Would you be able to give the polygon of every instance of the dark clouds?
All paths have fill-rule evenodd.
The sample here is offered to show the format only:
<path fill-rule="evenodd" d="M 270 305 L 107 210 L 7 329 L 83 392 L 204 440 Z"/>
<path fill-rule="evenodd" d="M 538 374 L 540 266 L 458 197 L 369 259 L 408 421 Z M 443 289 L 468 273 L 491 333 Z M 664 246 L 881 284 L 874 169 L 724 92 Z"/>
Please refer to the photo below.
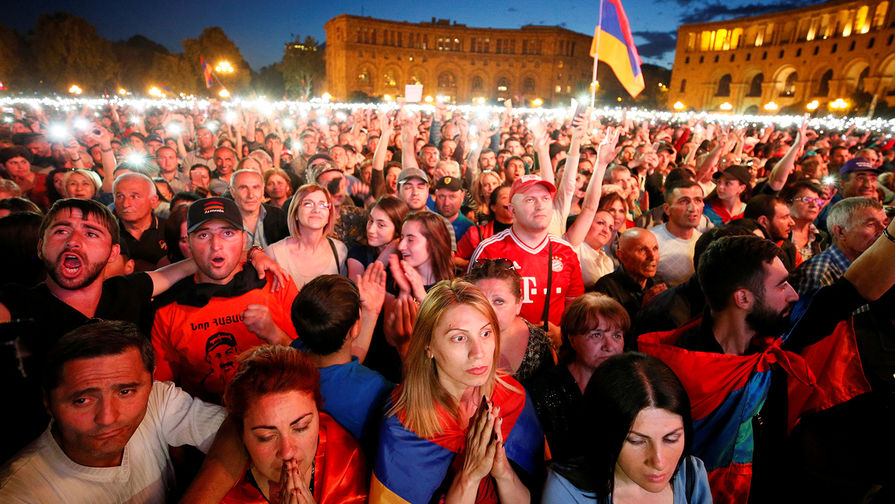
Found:
<path fill-rule="evenodd" d="M 676 31 L 667 32 L 647 31 L 637 31 L 632 33 L 635 38 L 639 38 L 646 41 L 645 43 L 637 41 L 637 50 L 641 57 L 661 59 L 666 54 L 675 50 L 676 42 Z"/>
<path fill-rule="evenodd" d="M 755 3 L 737 6 L 732 6 L 715 1 L 702 4 L 685 0 L 672 0 L 680 5 L 684 10 L 679 17 L 682 24 L 699 23 L 722 19 L 726 19 L 745 16 L 753 16 L 793 9 L 816 4 L 816 1 L 808 0 L 789 0 L 767 3 Z"/>

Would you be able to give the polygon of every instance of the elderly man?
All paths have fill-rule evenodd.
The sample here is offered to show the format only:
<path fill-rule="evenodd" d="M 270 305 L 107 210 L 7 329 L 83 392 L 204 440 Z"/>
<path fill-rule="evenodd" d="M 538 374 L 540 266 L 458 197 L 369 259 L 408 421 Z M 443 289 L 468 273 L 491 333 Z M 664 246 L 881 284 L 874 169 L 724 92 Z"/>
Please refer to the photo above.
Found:
<path fill-rule="evenodd" d="M 640 228 L 631 228 L 619 236 L 619 246 L 617 252 L 617 256 L 621 265 L 617 270 L 600 278 L 594 286 L 594 290 L 617 300 L 626 309 L 632 321 L 644 303 L 667 288 L 660 277 L 656 276 L 660 255 L 658 243 L 653 233 L 648 230 Z"/>
<path fill-rule="evenodd" d="M 163 503 L 174 497 L 168 493 L 176 487 L 169 446 L 192 445 L 206 452 L 225 416 L 223 408 L 194 399 L 171 383 L 153 382 L 154 358 L 152 344 L 132 323 L 101 321 L 80 327 L 64 335 L 49 352 L 43 386 L 45 404 L 54 420 L 41 436 L 12 460 L 0 483 L 0 501 L 22 503 L 73 503 L 110 504 L 124 502 Z"/>
<path fill-rule="evenodd" d="M 256 246 L 264 248 L 288 236 L 288 231 L 286 213 L 278 207 L 263 204 L 264 192 L 264 182 L 261 174 L 254 170 L 243 169 L 233 173 L 231 180 L 231 194 L 242 217 L 243 227 L 246 232 L 245 250 Z"/>
<path fill-rule="evenodd" d="M 792 285 L 801 296 L 810 296 L 819 288 L 831 284 L 843 274 L 853 261 L 867 250 L 882 233 L 887 221 L 887 216 L 881 204 L 875 198 L 852 197 L 843 199 L 833 205 L 827 218 L 827 225 L 831 232 L 832 243 L 829 248 L 800 265 L 793 273 L 791 280 Z"/>
<path fill-rule="evenodd" d="M 697 229 L 701 223 L 703 207 L 703 190 L 694 180 L 683 179 L 667 185 L 665 192 L 665 202 L 663 206 L 668 221 L 651 229 L 659 245 L 660 258 L 658 266 L 658 274 L 672 287 L 685 282 L 694 271 L 693 258 L 695 244 L 701 234 Z"/>
<path fill-rule="evenodd" d="M 816 227 L 821 230 L 832 234 L 827 225 L 827 217 L 833 205 L 845 198 L 856 197 L 864 197 L 879 200 L 879 194 L 877 190 L 877 181 L 880 169 L 871 161 L 862 157 L 856 157 L 845 162 L 840 169 L 840 191 L 831 198 L 830 203 L 822 209 L 815 222 Z"/>
<path fill-rule="evenodd" d="M 298 289 L 291 280 L 277 292 L 272 291 L 272 282 L 257 278 L 254 268 L 243 260 L 243 248 L 246 241 L 242 215 L 234 201 L 224 198 L 207 198 L 194 202 L 190 207 L 187 218 L 190 248 L 198 270 L 196 275 L 183 280 L 173 287 L 171 294 L 172 303 L 157 309 L 152 330 L 152 340 L 158 360 L 155 379 L 174 381 L 192 394 L 218 402 L 235 368 L 235 357 L 244 351 L 267 342 L 288 345 L 297 337 L 290 319 L 290 308 Z M 258 249 L 251 249 L 249 254 L 259 254 Z"/>
<path fill-rule="evenodd" d="M 551 328 L 551 339 L 558 335 L 557 329 L 566 305 L 584 292 L 581 269 L 577 254 L 567 242 L 547 232 L 553 213 L 553 199 L 556 191 L 555 186 L 536 175 L 525 175 L 514 182 L 510 192 L 511 210 L 514 220 L 511 227 L 481 242 L 471 257 L 470 268 L 481 259 L 502 259 L 512 262 L 522 278 L 522 306 L 520 315 L 531 323 Z"/>
<path fill-rule="evenodd" d="M 156 216 L 153 211 L 158 202 L 155 184 L 147 176 L 137 173 L 126 173 L 117 177 L 114 183 L 113 192 L 115 199 L 115 210 L 120 223 L 122 240 L 126 242 L 131 258 L 135 261 L 136 271 L 149 271 L 168 263 L 164 231 L 165 220 Z"/>

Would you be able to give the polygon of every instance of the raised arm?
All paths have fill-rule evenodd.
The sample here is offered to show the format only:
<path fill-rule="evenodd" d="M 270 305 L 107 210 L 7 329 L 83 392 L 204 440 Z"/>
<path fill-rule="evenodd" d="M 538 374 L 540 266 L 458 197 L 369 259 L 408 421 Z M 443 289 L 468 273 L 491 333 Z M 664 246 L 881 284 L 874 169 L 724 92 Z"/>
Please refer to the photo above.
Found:
<path fill-rule="evenodd" d="M 609 164 L 614 158 L 620 130 L 615 129 L 607 132 L 606 140 L 599 145 L 597 163 L 587 187 L 581 210 L 575 221 L 565 234 L 565 239 L 574 246 L 578 246 L 583 242 L 589 231 L 598 208 L 602 189 L 602 182 Z"/>
<path fill-rule="evenodd" d="M 888 226 L 885 233 L 881 236 L 849 266 L 844 275 L 855 287 L 861 296 L 868 301 L 875 301 L 895 285 L 895 263 L 891 260 L 895 253 L 895 219 Z"/>
<path fill-rule="evenodd" d="M 402 168 L 419 168 L 417 160 L 414 146 L 417 133 L 419 130 L 419 118 L 414 114 L 408 113 L 405 120 L 402 123 Z M 380 137 L 380 143 L 384 140 Z"/>
<path fill-rule="evenodd" d="M 803 120 L 791 147 L 787 153 L 781 160 L 776 163 L 769 176 L 768 181 L 768 186 L 775 191 L 780 191 L 794 168 L 795 159 L 802 150 L 807 140 L 806 134 L 807 124 L 807 115 Z"/>

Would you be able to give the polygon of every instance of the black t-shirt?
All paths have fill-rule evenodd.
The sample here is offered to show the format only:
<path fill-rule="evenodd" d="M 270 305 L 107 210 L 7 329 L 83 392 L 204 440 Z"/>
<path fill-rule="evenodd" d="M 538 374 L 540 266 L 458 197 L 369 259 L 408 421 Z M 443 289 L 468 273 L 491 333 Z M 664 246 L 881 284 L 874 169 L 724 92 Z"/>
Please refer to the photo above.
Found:
<path fill-rule="evenodd" d="M 0 340 L 6 342 L 17 341 L 17 345 L 3 345 L 0 349 L 0 388 L 11 405 L 15 405 L 16 414 L 6 416 L 7 430 L 17 435 L 3 436 L 0 442 L 0 461 L 7 459 L 39 435 L 46 427 L 48 418 L 41 399 L 40 379 L 47 352 L 65 333 L 93 321 L 52 294 L 44 282 L 30 288 L 12 284 L 0 286 L 0 301 L 10 312 L 12 322 L 0 325 Z M 145 334 L 149 334 L 145 322 L 148 318 L 148 307 L 153 289 L 152 279 L 145 272 L 110 278 L 103 283 L 103 291 L 93 319 L 123 320 L 142 325 Z"/>
<path fill-rule="evenodd" d="M 166 220 L 153 215 L 153 222 L 150 227 L 143 232 L 139 240 L 135 238 L 120 224 L 120 232 L 121 238 L 126 244 L 130 259 L 134 260 L 136 271 L 146 271 L 153 270 L 157 268 L 161 260 L 167 256 L 167 246 L 165 241 L 164 230 Z"/>

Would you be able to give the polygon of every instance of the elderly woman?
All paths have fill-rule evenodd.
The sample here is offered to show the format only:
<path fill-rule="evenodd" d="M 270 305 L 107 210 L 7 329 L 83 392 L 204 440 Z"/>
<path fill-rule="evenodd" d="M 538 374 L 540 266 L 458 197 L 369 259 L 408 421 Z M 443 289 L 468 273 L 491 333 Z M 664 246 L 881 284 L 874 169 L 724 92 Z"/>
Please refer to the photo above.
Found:
<path fill-rule="evenodd" d="M 270 502 L 291 503 L 361 503 L 367 500 L 367 474 L 362 452 L 352 436 L 330 416 L 320 411 L 321 401 L 318 370 L 302 352 L 288 347 L 270 345 L 258 347 L 242 357 L 238 368 L 227 388 L 224 399 L 231 420 L 235 423 L 249 459 L 242 476 L 220 502 L 228 504 L 258 504 Z"/>
<path fill-rule="evenodd" d="M 287 215 L 287 223 L 290 236 L 267 247 L 264 252 L 276 261 L 293 279 L 299 289 L 305 284 L 317 276 L 325 274 L 346 274 L 347 247 L 341 241 L 329 236 L 332 232 L 335 220 L 332 199 L 329 193 L 324 187 L 312 183 L 299 188 L 292 200 Z"/>
<path fill-rule="evenodd" d="M 65 193 L 65 197 L 69 198 L 90 199 L 94 199 L 102 184 L 101 180 L 97 174 L 91 170 L 79 169 L 75 169 L 64 174 L 62 178 L 62 182 Z"/>
<path fill-rule="evenodd" d="M 577 417 L 587 422 L 587 428 L 580 430 L 579 442 L 583 448 L 580 457 L 551 465 L 541 502 L 553 504 L 568 504 L 604 503 L 623 504 L 648 502 L 682 504 L 707 504 L 712 502 L 706 470 L 701 460 L 688 454 L 693 435 L 689 398 L 681 383 L 671 369 L 657 358 L 636 353 L 611 357 L 595 373 L 585 392 Z"/>
<path fill-rule="evenodd" d="M 530 495 L 516 468 L 526 477 L 534 473 L 542 456 L 543 435 L 522 388 L 515 380 L 498 373 L 500 351 L 499 322 L 490 304 L 477 287 L 461 280 L 439 282 L 422 302 L 404 362 L 404 381 L 393 394 L 393 403 L 381 428 L 378 454 L 371 488 L 370 503 L 377 504 L 391 502 L 528 503 Z"/>
<path fill-rule="evenodd" d="M 629 315 L 617 301 L 603 294 L 587 293 L 577 298 L 566 308 L 561 321 L 562 341 L 559 365 L 535 377 L 525 385 L 531 396 L 553 458 L 562 459 L 577 453 L 580 446 L 579 440 L 574 435 L 574 428 L 583 393 L 595 370 L 607 359 L 623 352 L 625 335 L 631 325 Z"/>
<path fill-rule="evenodd" d="M 481 290 L 490 303 L 496 314 L 500 325 L 501 345 L 499 366 L 523 383 L 536 374 L 555 365 L 554 355 L 551 340 L 543 330 L 519 316 L 522 305 L 522 278 L 513 266 L 512 261 L 505 259 L 483 259 L 474 264 L 467 278 Z"/>
<path fill-rule="evenodd" d="M 293 193 L 291 183 L 288 175 L 285 171 L 277 169 L 273 169 L 268 171 L 264 174 L 265 194 L 269 199 L 269 203 L 280 209 Z"/>

